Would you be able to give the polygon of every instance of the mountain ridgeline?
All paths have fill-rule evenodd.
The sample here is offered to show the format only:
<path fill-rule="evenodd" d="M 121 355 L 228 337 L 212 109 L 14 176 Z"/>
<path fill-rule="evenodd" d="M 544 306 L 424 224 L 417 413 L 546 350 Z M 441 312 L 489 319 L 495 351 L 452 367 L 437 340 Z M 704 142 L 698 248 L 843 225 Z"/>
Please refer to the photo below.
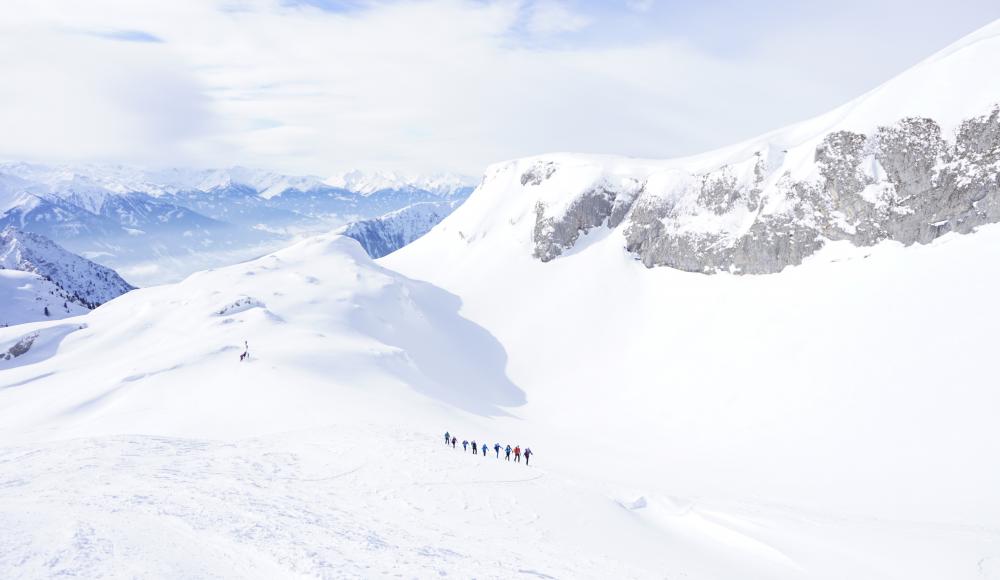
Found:
<path fill-rule="evenodd" d="M 732 146 L 691 157 L 660 160 L 573 154 L 550 154 L 499 163 L 488 169 L 478 190 L 435 231 L 470 248 L 501 238 L 517 239 L 517 251 L 546 262 L 587 252 L 597 239 L 610 237 L 631 257 L 649 267 L 666 267 L 698 273 L 771 274 L 801 263 L 833 243 L 867 247 L 883 242 L 924 245 L 946 234 L 967 234 L 982 225 L 1000 221 L 1000 78 L 982 74 L 1000 62 L 1000 25 L 1000 21 L 977 31 L 853 101 L 817 117 Z"/>
<path fill-rule="evenodd" d="M 406 178 L 390 174 L 364 174 L 354 172 L 325 180 L 307 176 L 290 176 L 242 168 L 223 170 L 172 170 L 150 171 L 121 166 L 52 166 L 22 163 L 0 163 L 0 228 L 9 226 L 48 237 L 75 252 L 121 270 L 144 285 L 179 279 L 196 270 L 244 260 L 282 246 L 301 235 L 324 232 L 351 222 L 373 218 L 418 203 L 449 203 L 464 200 L 471 191 L 464 178 L 444 175 L 433 178 Z"/>
<path fill-rule="evenodd" d="M 581 193 L 557 216 L 541 200 L 536 203 L 533 236 L 535 258 L 549 262 L 574 245 L 579 236 L 596 227 L 621 228 L 627 250 L 649 267 L 666 266 L 688 271 L 712 273 L 722 271 L 744 274 L 769 274 L 800 263 L 829 241 L 846 240 L 857 246 L 869 246 L 889 239 L 909 245 L 929 242 L 949 232 L 968 233 L 980 225 L 1000 221 L 1000 108 L 962 122 L 953 139 L 946 138 L 933 118 L 905 118 L 867 134 L 845 130 L 828 133 L 812 151 L 818 177 L 797 179 L 781 163 L 786 152 L 769 147 L 755 152 L 747 160 L 702 173 L 669 172 L 640 178 L 602 179 Z M 519 177 L 525 188 L 536 187 L 563 169 L 557 161 L 535 161 Z"/>

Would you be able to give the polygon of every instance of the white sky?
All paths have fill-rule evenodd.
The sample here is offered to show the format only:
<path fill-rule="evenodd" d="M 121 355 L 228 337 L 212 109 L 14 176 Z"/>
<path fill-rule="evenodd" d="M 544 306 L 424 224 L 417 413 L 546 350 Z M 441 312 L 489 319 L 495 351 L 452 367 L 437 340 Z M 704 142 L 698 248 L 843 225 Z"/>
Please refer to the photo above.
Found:
<path fill-rule="evenodd" d="M 106 0 L 72 1 L 0 0 L 0 158 L 48 162 L 91 161 L 148 165 L 253 166 L 286 172 L 325 175 L 352 168 L 479 174 L 487 163 L 556 150 L 657 157 L 689 154 L 724 145 L 826 111 L 875 86 L 964 35 L 1000 17 L 1000 2 L 968 0 L 947 3 L 903 0 L 823 2 L 635 0 L 604 2 L 580 0 L 428 0 L 419 2 L 348 0 Z"/>

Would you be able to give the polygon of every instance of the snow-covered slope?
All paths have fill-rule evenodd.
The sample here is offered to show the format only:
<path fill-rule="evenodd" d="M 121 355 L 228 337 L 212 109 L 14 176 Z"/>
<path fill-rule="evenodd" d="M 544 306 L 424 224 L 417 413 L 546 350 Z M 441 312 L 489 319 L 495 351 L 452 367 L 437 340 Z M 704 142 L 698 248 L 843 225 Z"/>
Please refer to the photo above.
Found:
<path fill-rule="evenodd" d="M 609 527 L 626 535 L 639 524 L 599 487 L 581 486 L 560 475 L 547 484 L 545 471 L 443 448 L 439 439 L 445 428 L 469 438 L 494 437 L 515 442 L 517 420 L 491 424 L 524 403 L 524 393 L 505 377 L 503 349 L 488 333 L 458 316 L 458 298 L 429 285 L 409 280 L 373 264 L 356 242 L 340 235 L 310 239 L 259 260 L 193 276 L 179 284 L 136 290 L 81 318 L 0 330 L 0 571 L 3 576 L 148 574 L 169 577 L 216 575 L 246 577 L 428 575 L 512 576 L 533 571 L 571 576 L 650 575 L 642 568 L 657 559 L 652 538 L 628 542 L 604 536 Z M 602 525 L 576 528 L 563 519 L 575 504 L 595 507 L 570 517 L 582 525 L 597 516 Z M 644 551 L 651 555 L 644 563 L 629 556 Z M 239 361 L 248 340 L 250 360 Z"/>
<path fill-rule="evenodd" d="M 75 302 L 70 294 L 51 281 L 35 273 L 0 268 L 0 327 L 3 327 L 52 318 L 57 319 L 80 315 L 87 312 L 88 308 Z"/>
<path fill-rule="evenodd" d="M 869 246 L 847 236 L 801 252 L 802 264 L 771 276 L 703 275 L 672 268 L 647 268 L 623 248 L 660 207 L 682 207 L 648 223 L 727 237 L 752 198 L 675 189 L 729 164 L 754 172 L 760 147 L 777 142 L 774 159 L 806 187 L 817 174 L 816 149 L 835 130 L 866 131 L 910 114 L 933 114 L 946 132 L 990 102 L 997 81 L 986 73 L 972 91 L 967 66 L 996 64 L 989 29 L 934 60 L 837 114 L 739 147 L 693 159 L 660 162 L 553 155 L 497 166 L 470 199 L 428 234 L 373 264 L 355 241 L 339 236 L 319 236 L 258 260 L 191 276 L 182 283 L 134 291 L 82 317 L 0 330 L 0 575 L 10 576 L 489 577 L 974 580 L 1000 577 L 1000 454 L 999 393 L 991 366 L 1000 314 L 988 301 L 1000 283 L 1000 224 L 983 224 L 970 236 L 960 226 L 907 248 L 893 236 L 928 230 L 894 218 L 836 225 L 842 233 L 868 222 L 893 235 Z M 790 229 L 775 228 L 761 209 L 753 220 L 774 235 L 731 246 L 761 248 L 854 206 L 851 164 L 833 154 L 833 189 L 824 181 L 793 199 Z M 928 205 L 974 218 L 980 207 L 963 196 L 989 170 L 990 118 L 977 138 L 946 144 L 964 178 L 946 185 L 956 196 Z M 445 429 L 464 439 L 529 446 L 537 452 L 529 467 L 441 446 Z M 730 241 L 664 254 L 708 261 Z M 893 197 L 897 216 L 924 216 L 925 206 Z M 896 194 L 880 134 L 875 128 L 878 165 Z M 802 205 L 834 195 L 845 203 L 827 211 Z M 781 250 L 754 264 L 783 264 L 792 253 Z M 898 174 L 906 188 L 927 177 Z M 250 362 L 238 361 L 248 340 Z"/>
<path fill-rule="evenodd" d="M 1000 276 L 995 229 L 917 249 L 878 248 L 869 260 L 812 264 L 774 278 L 706 277 L 663 269 L 648 271 L 605 243 L 602 273 L 580 254 L 548 264 L 499 262 L 496 273 L 469 261 L 450 264 L 468 276 L 469 301 L 374 265 L 355 241 L 337 236 L 315 238 L 255 261 L 195 275 L 181 283 L 133 291 L 80 318 L 0 329 L 0 567 L 3 576 L 151 574 L 157 576 L 418 576 L 626 578 L 977 578 L 996 567 L 996 470 L 981 458 L 996 455 L 995 393 L 978 388 L 976 368 L 957 363 L 935 372 L 931 353 L 949 359 L 941 344 L 981 361 L 995 314 L 981 310 L 966 339 L 916 332 L 946 312 L 964 320 L 978 305 L 954 297 Z M 445 428 L 463 439 L 526 445 L 537 451 L 530 467 L 441 446 Z M 861 319 L 878 316 L 909 341 L 876 333 L 839 344 Z M 897 376 L 873 357 L 873 345 L 907 372 Z M 928 383 L 950 379 L 949 398 L 941 400 Z M 496 335 L 460 316 L 459 308 L 493 325 Z M 909 307 L 931 295 L 940 299 L 909 317 Z M 483 313 L 486 295 L 509 310 Z M 239 361 L 248 340 L 250 362 Z M 926 295 L 899 290 L 926 287 Z"/>
<path fill-rule="evenodd" d="M 564 154 L 542 156 L 498 164 L 489 169 L 476 197 L 451 222 L 451 236 L 461 229 L 471 243 L 488 232 L 532 240 L 529 252 L 542 261 L 552 260 L 573 248 L 582 232 L 609 227 L 621 233 L 625 249 L 648 266 L 666 266 L 700 272 L 772 273 L 800 263 L 830 240 L 845 240 L 864 247 L 886 240 L 923 244 L 950 231 L 967 233 L 979 225 L 1000 220 L 1000 79 L 986 73 L 1000 61 L 1000 23 L 994 23 L 865 95 L 821 117 L 725 149 L 689 158 L 659 161 Z"/>
<path fill-rule="evenodd" d="M 89 310 L 134 289 L 114 271 L 69 252 L 42 236 L 8 227 L 0 231 L 0 269 L 18 270 L 37 274 L 62 290 L 62 298 Z"/>
<path fill-rule="evenodd" d="M 455 201 L 417 203 L 376 218 L 353 222 L 339 231 L 343 234 L 358 241 L 372 258 L 379 258 L 399 249 L 424 235 L 439 223 L 460 204 Z"/>

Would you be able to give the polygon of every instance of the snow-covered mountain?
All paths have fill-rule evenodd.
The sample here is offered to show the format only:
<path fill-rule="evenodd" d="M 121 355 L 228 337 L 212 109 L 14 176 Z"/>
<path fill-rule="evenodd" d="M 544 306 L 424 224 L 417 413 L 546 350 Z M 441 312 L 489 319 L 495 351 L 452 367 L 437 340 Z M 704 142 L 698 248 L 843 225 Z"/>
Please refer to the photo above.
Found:
<path fill-rule="evenodd" d="M 146 170 L 120 165 L 47 165 L 13 162 L 0 164 L 0 228 L 9 225 L 48 237 L 81 254 L 122 271 L 142 283 L 149 284 L 178 279 L 196 270 L 259 256 L 303 235 L 326 231 L 354 220 L 371 218 L 417 203 L 463 200 L 472 189 L 456 178 L 368 178 L 356 171 L 349 185 L 357 184 L 364 191 L 355 191 L 327 184 L 313 176 L 291 176 L 239 167 L 216 170 L 184 169 Z"/>
<path fill-rule="evenodd" d="M 341 229 L 340 233 L 358 241 L 372 258 L 380 258 L 399 249 L 424 235 L 451 213 L 459 205 L 459 201 L 442 201 L 438 202 L 421 202 L 375 218 L 353 222 Z"/>
<path fill-rule="evenodd" d="M 997 101 L 998 22 L 835 113 L 721 152 L 668 162 L 556 154 L 496 165 L 471 197 L 429 233 L 374 263 L 355 240 L 329 233 L 247 262 L 195 274 L 178 283 L 136 290 L 72 321 L 46 320 L 0 330 L 0 574 L 7 576 L 309 577 L 764 578 L 772 580 L 981 580 L 1000 576 L 1000 469 L 992 458 L 1000 456 L 999 392 L 991 366 L 1000 314 L 984 300 L 1000 286 L 1000 224 L 992 224 L 993 103 Z M 531 466 L 442 446 L 445 430 L 462 440 L 532 447 Z M 317 191 L 287 190 L 275 197 L 307 202 Z M 899 120 L 919 116 L 934 119 L 946 141 L 934 140 L 933 124 Z"/>
<path fill-rule="evenodd" d="M 948 232 L 968 233 L 980 225 L 1000 221 L 1000 79 L 982 72 L 994 68 L 1000 48 L 1000 24 L 995 23 L 951 46 L 867 94 L 827 114 L 722 150 L 689 158 L 660 161 L 563 154 L 545 155 L 491 166 L 473 200 L 449 224 L 450 236 L 463 235 L 471 245 L 488 232 L 531 240 L 530 253 L 546 262 L 574 249 L 583 233 L 610 229 L 628 253 L 649 266 L 665 266 L 696 272 L 772 273 L 797 264 L 831 241 L 845 240 L 862 247 L 893 239 L 904 244 L 926 243 Z"/>
<path fill-rule="evenodd" d="M 43 236 L 7 227 L 0 231 L 0 269 L 15 270 L 37 274 L 55 285 L 63 291 L 65 299 L 86 308 L 91 309 L 134 289 L 114 271 L 67 251 Z"/>
<path fill-rule="evenodd" d="M 462 314 L 494 335 L 507 350 L 509 377 L 527 393 L 529 404 L 517 413 L 527 422 L 570 434 L 618 481 L 669 481 L 670 497 L 729 497 L 776 506 L 809 506 L 810 514 L 844 514 L 859 535 L 842 545 L 859 566 L 851 571 L 809 561 L 825 552 L 814 532 L 764 524 L 723 511 L 708 527 L 719 524 L 754 538 L 746 553 L 772 554 L 787 570 L 732 570 L 720 578 L 950 577 L 975 579 L 984 574 L 974 561 L 996 570 L 992 548 L 976 547 L 941 526 L 998 530 L 1000 469 L 980 460 L 1000 452 L 1000 428 L 986 410 L 1000 408 L 1000 394 L 989 366 L 1000 316 L 973 297 L 992 295 L 1000 285 L 1000 226 L 997 222 L 1000 79 L 984 74 L 1000 64 L 1000 26 L 998 21 L 833 113 L 724 150 L 690 158 L 660 161 L 565 154 L 540 156 L 495 165 L 467 201 L 425 236 L 378 262 L 411 278 L 427 281 L 462 298 Z M 887 544 L 865 544 L 872 530 L 854 517 L 884 522 L 919 521 L 939 533 L 935 555 L 887 555 Z M 636 516 L 657 529 L 687 533 L 642 493 Z M 898 539 L 905 544 L 914 532 L 898 528 Z M 884 556 L 892 571 L 873 562 Z"/>

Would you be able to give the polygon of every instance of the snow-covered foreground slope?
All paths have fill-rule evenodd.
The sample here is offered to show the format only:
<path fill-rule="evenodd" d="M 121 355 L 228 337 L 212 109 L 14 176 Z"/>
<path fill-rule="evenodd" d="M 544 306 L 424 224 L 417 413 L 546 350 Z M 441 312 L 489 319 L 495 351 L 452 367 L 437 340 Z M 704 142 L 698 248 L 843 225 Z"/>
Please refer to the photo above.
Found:
<path fill-rule="evenodd" d="M 593 475 L 647 493 L 646 485 L 665 495 L 750 502 L 757 517 L 794 514 L 793 521 L 739 521 L 770 549 L 789 558 L 802 578 L 981 578 L 976 562 L 1000 555 L 1000 466 L 988 459 L 1000 453 L 1000 426 L 994 418 L 1000 399 L 991 365 L 1000 315 L 974 296 L 991 296 L 1000 283 L 1000 226 L 990 226 L 968 237 L 951 234 L 928 246 L 906 248 L 888 243 L 868 250 L 832 245 L 802 266 L 770 277 L 705 276 L 668 269 L 649 269 L 623 255 L 619 236 L 585 237 L 577 252 L 545 264 L 530 258 L 530 240 L 487 234 L 476 243 L 455 243 L 451 219 L 420 240 L 380 261 L 409 275 L 429 280 L 463 297 L 462 313 L 494 334 L 508 351 L 510 378 L 528 393 L 529 404 L 518 413 L 550 454 L 591 464 Z M 818 529 L 799 528 L 816 513 L 853 527 L 834 548 Z M 893 553 L 870 537 L 880 529 L 911 546 Z M 916 529 L 937 533 L 930 553 L 910 542 Z M 636 510 L 653 529 L 661 525 L 656 508 Z M 852 555 L 842 560 L 825 557 L 840 549 Z M 787 577 L 775 572 L 748 577 Z"/>
<path fill-rule="evenodd" d="M 923 436 L 912 441 L 931 462 L 901 495 L 926 500 L 930 475 L 939 492 L 925 508 L 886 515 L 878 477 L 826 499 L 815 495 L 815 463 L 784 463 L 789 448 L 825 457 L 831 441 L 810 439 L 810 414 L 799 417 L 798 439 L 775 446 L 766 464 L 749 469 L 732 459 L 761 440 L 760 409 L 769 409 L 775 438 L 786 433 L 791 405 L 780 402 L 747 406 L 754 415 L 729 426 L 712 422 L 738 417 L 727 400 L 706 396 L 686 401 L 670 382 L 633 384 L 627 372 L 608 382 L 604 373 L 638 362 L 624 351 L 640 342 L 612 331 L 614 317 L 559 314 L 550 301 L 557 289 L 492 282 L 528 309 L 511 317 L 538 316 L 530 339 L 496 324 L 508 346 L 457 313 L 462 303 L 452 294 L 374 265 L 352 239 L 328 235 L 251 262 L 196 275 L 178 284 L 134 291 L 78 318 L 0 329 L 0 353 L 31 340 L 26 352 L 0 363 L 0 576 L 14 578 L 63 575 L 187 577 L 402 576 L 718 578 L 977 578 L 997 565 L 998 535 L 982 488 L 997 483 L 986 463 L 945 465 L 972 475 L 965 489 L 956 490 Z M 447 448 L 440 442 L 445 428 L 464 438 L 530 446 L 537 452 L 530 467 Z M 641 368 L 650 377 L 684 376 L 700 365 L 661 355 Z M 975 454 L 996 452 L 968 415 L 965 426 L 948 424 L 954 436 L 973 441 Z M 967 239 L 921 249 L 948 259 L 968 254 Z M 849 436 L 840 449 L 855 455 L 860 470 L 884 442 L 871 438 L 872 452 L 858 450 Z M 763 471 L 796 493 L 758 496 Z M 633 262 L 621 262 L 616 278 L 627 284 L 651 273 Z M 540 358 L 553 366 L 549 376 L 528 372 Z M 884 256 L 837 265 L 861 271 Z M 697 291 L 666 278 L 658 290 Z M 742 391 L 748 401 L 760 378 L 751 374 Z M 905 421 L 886 418 L 905 436 L 912 436 Z M 249 341 L 250 362 L 239 362 L 244 340 Z M 938 429 L 950 408 L 937 404 Z M 617 299 L 611 291 L 596 303 L 602 307 Z M 471 303 L 463 308 L 495 324 Z M 549 268 L 529 258 L 520 266 Z M 583 348 L 569 364 L 571 347 Z M 962 503 L 979 513 L 967 518 Z M 979 400 L 983 416 L 992 401 Z"/>

